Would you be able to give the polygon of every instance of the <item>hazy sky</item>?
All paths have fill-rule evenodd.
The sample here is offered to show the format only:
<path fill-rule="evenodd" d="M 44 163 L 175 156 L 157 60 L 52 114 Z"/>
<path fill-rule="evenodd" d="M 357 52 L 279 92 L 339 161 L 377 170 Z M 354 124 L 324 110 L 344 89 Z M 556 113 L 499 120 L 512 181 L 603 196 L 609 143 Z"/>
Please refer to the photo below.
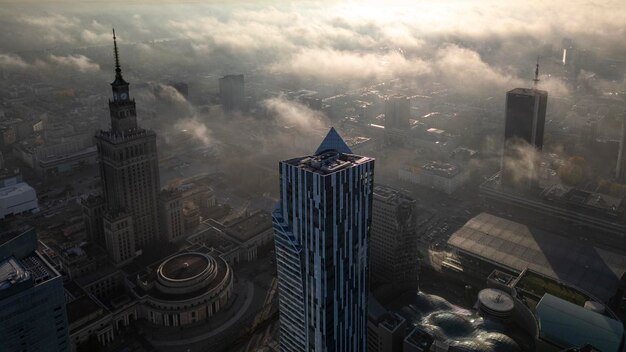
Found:
<path fill-rule="evenodd" d="M 626 61 L 626 6 L 623 1 L 396 1 L 315 1 L 196 2 L 148 1 L 32 1 L 0 2 L 0 66 L 10 70 L 65 68 L 88 74 L 98 73 L 107 58 L 94 54 L 80 53 L 80 47 L 105 46 L 110 51 L 112 26 L 116 27 L 121 44 L 138 43 L 132 53 L 124 52 L 127 58 L 158 67 L 201 68 L 209 62 L 227 69 L 251 70 L 255 69 L 315 81 L 379 79 L 406 77 L 436 80 L 453 85 L 468 93 L 485 89 L 499 89 L 529 81 L 532 77 L 535 57 L 559 52 L 563 37 L 573 38 L 579 48 L 589 50 L 596 56 Z M 189 44 L 184 49 L 150 45 L 149 40 L 180 39 Z M 545 77 L 544 84 L 555 94 L 567 94 L 567 88 L 558 80 Z M 624 77 L 609 77 L 620 82 Z"/>

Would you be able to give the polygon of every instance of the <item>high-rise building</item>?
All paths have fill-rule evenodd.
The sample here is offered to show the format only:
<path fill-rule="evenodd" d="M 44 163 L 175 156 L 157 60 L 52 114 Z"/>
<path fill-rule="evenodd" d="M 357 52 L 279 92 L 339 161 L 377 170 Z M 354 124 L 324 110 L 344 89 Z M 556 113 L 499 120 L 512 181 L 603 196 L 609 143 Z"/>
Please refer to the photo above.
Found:
<path fill-rule="evenodd" d="M 165 189 L 167 190 L 162 190 L 159 196 L 159 216 L 161 233 L 161 237 L 169 242 L 173 242 L 183 238 L 184 233 L 183 204 L 182 192 L 177 189 Z"/>
<path fill-rule="evenodd" d="M 123 265 L 129 263 L 134 259 L 137 247 L 136 246 L 135 230 L 132 215 L 121 212 L 108 211 L 103 217 L 104 233 L 106 249 L 115 265 Z"/>
<path fill-rule="evenodd" d="M 280 350 L 293 352 L 300 351 L 366 351 L 368 288 L 368 251 L 373 191 L 374 158 L 354 155 L 336 131 L 332 127 L 314 155 L 280 161 L 280 200 L 272 214 L 275 232 L 275 242 L 278 278 L 280 326 Z"/>
<path fill-rule="evenodd" d="M 410 113 L 410 99 L 403 95 L 393 95 L 386 98 L 385 103 L 385 128 L 393 128 L 408 129 L 409 125 Z"/>
<path fill-rule="evenodd" d="M 245 101 L 244 78 L 243 74 L 238 75 L 227 75 L 219 79 L 219 86 L 221 103 L 225 111 L 245 111 Z"/>
<path fill-rule="evenodd" d="M 132 222 L 134 241 L 133 248 L 140 249 L 157 239 L 158 235 L 157 204 L 160 186 L 159 179 L 158 159 L 156 145 L 156 135 L 153 131 L 144 129 L 138 126 L 136 112 L 135 100 L 129 96 L 129 83 L 123 79 L 119 61 L 119 57 L 114 35 L 115 58 L 116 62 L 115 79 L 111 84 L 113 93 L 113 100 L 109 101 L 111 124 L 110 130 L 97 132 L 95 137 L 100 161 L 100 171 L 103 187 L 103 195 L 106 206 L 106 211 L 111 214 L 108 219 L 118 224 L 118 215 L 123 213 L 133 218 Z M 114 242 L 106 239 L 108 250 L 122 247 L 108 245 Z M 126 257 L 124 254 L 109 252 L 112 257 Z"/>
<path fill-rule="evenodd" d="M 617 164 L 616 169 L 616 182 L 626 183 L 626 111 L 623 118 L 621 135 L 619 147 Z"/>
<path fill-rule="evenodd" d="M 67 317 L 62 276 L 44 258 L 37 250 L 37 236 L 34 228 L 0 234 L 0 350 L 4 352 L 39 351 L 69 351 L 69 345 Z"/>
<path fill-rule="evenodd" d="M 507 92 L 506 100 L 505 133 L 501 177 L 501 181 L 503 186 L 524 189 L 530 188 L 537 177 L 538 165 L 537 154 L 542 150 L 548 93 L 544 90 L 521 88 L 517 88 Z"/>
<path fill-rule="evenodd" d="M 89 195 L 81 200 L 81 205 L 83 212 L 83 218 L 85 222 L 85 227 L 87 234 L 87 238 L 93 243 L 100 245 L 101 247 L 105 247 L 103 217 L 105 209 L 105 203 L 103 197 L 99 195 Z"/>
<path fill-rule="evenodd" d="M 370 263 L 371 281 L 378 283 L 390 283 L 393 289 L 399 291 L 418 289 L 418 266 L 416 220 L 417 216 L 416 201 L 404 193 L 389 187 L 377 185 L 374 189 L 370 246 Z"/>
<path fill-rule="evenodd" d="M 393 95 L 386 98 L 385 103 L 385 144 L 402 144 L 405 142 L 410 130 L 410 125 L 409 121 L 410 117 L 410 99 L 403 95 Z"/>

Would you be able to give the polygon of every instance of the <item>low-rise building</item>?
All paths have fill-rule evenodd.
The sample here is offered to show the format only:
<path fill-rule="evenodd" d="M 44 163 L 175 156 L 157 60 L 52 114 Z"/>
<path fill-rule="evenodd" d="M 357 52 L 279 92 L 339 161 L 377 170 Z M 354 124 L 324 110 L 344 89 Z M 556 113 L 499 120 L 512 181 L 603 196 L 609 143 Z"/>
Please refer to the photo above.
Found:
<path fill-rule="evenodd" d="M 0 188 L 0 220 L 10 215 L 20 214 L 26 212 L 38 211 L 38 201 L 36 191 L 31 186 L 24 182 L 21 182 L 16 184 L 7 186 Z"/>
<path fill-rule="evenodd" d="M 427 187 L 434 188 L 447 194 L 451 194 L 466 183 L 469 179 L 469 172 L 454 164 L 436 161 L 432 161 L 419 165 L 406 165 L 400 168 L 398 174 L 401 180 Z"/>
<path fill-rule="evenodd" d="M 133 292 L 140 301 L 139 317 L 159 326 L 172 327 L 189 325 L 205 321 L 225 307 L 232 294 L 234 275 L 229 265 L 216 251 L 210 250 L 205 247 L 196 247 L 176 254 L 155 265 L 149 267 L 137 276 L 137 285 L 133 288 Z"/>
<path fill-rule="evenodd" d="M 367 348 L 367 352 L 403 352 L 403 341 L 406 335 L 407 323 L 404 318 L 392 312 L 386 311 L 374 297 L 370 295 L 368 302 Z"/>

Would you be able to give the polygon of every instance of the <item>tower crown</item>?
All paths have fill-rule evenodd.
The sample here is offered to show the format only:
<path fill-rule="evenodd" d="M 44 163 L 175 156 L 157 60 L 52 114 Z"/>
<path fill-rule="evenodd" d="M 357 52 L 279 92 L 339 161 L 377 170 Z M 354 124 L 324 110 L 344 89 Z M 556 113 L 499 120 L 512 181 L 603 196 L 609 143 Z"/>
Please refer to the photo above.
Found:
<path fill-rule="evenodd" d="M 121 69 L 119 58 L 119 53 L 117 45 L 116 38 L 115 30 L 113 29 L 114 52 L 115 62 L 115 80 L 111 83 L 113 94 L 113 102 L 124 102 L 130 100 L 129 93 L 129 83 L 124 80 Z"/>

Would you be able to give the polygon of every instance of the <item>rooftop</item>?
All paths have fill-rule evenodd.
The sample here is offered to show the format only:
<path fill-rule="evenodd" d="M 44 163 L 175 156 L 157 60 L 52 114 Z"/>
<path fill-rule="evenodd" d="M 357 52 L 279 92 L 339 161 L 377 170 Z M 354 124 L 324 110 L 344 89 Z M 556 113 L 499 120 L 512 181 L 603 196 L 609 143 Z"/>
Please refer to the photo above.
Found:
<path fill-rule="evenodd" d="M 404 318 L 396 314 L 389 314 L 384 317 L 384 318 L 380 324 L 388 330 L 393 332 L 394 331 L 406 320 Z"/>
<path fill-rule="evenodd" d="M 407 336 L 406 335 L 405 341 L 413 345 L 414 346 L 419 347 L 423 350 L 427 351 L 430 350 L 430 346 L 434 343 L 434 338 L 429 334 L 423 330 L 417 327 Z"/>
<path fill-rule="evenodd" d="M 203 272 L 210 264 L 209 260 L 206 256 L 195 253 L 187 253 L 173 257 L 165 262 L 162 267 L 162 273 L 165 278 L 177 280 L 184 280 L 195 276 Z"/>
<path fill-rule="evenodd" d="M 266 231 L 267 230 L 272 229 L 272 222 L 270 214 L 265 212 L 257 212 L 253 214 L 227 226 L 225 229 L 229 236 L 233 237 L 241 243 L 243 243 Z"/>
<path fill-rule="evenodd" d="M 556 297 L 546 293 L 536 307 L 536 314 L 542 339 L 549 341 L 563 348 L 578 347 L 589 344 L 604 352 L 619 352 L 624 337 L 624 328 L 622 323 L 598 313 Z"/>
<path fill-rule="evenodd" d="M 34 192 L 34 189 L 29 185 L 26 183 L 22 182 L 14 185 L 9 186 L 2 188 L 0 188 L 0 199 L 14 197 L 27 192 Z"/>
<path fill-rule="evenodd" d="M 398 204 L 407 203 L 413 203 L 417 202 L 406 193 L 388 186 L 380 185 L 374 185 L 374 198 L 380 200 L 384 201 L 388 203 Z"/>
<path fill-rule="evenodd" d="M 24 269 L 24 268 L 14 257 L 10 257 L 0 262 L 0 291 L 8 289 L 13 286 L 20 283 L 25 282 L 30 279 L 30 273 Z"/>
<path fill-rule="evenodd" d="M 548 95 L 547 91 L 544 90 L 540 90 L 532 88 L 516 88 L 507 92 L 507 94 L 511 94 L 532 95 L 536 95 L 543 94 Z"/>
<path fill-rule="evenodd" d="M 613 296 L 617 289 L 620 281 L 626 272 L 626 257 L 606 250 L 593 247 L 583 243 L 579 243 L 548 232 L 530 228 L 526 225 L 485 213 L 481 213 L 470 220 L 450 237 L 448 244 L 462 251 L 520 272 L 527 268 L 546 276 L 567 283 L 585 291 L 605 302 Z"/>
<path fill-rule="evenodd" d="M 147 295 L 158 300 L 169 301 L 182 301 L 197 297 L 221 285 L 223 280 L 232 275 L 229 267 L 225 260 L 212 250 L 202 246 L 193 246 L 160 263 L 158 262 L 151 265 L 141 272 L 137 276 L 139 282 L 144 282 L 148 285 L 138 285 L 133 288 L 136 294 L 140 297 Z M 198 288 L 190 292 L 173 292 L 168 293 L 161 291 L 160 288 L 149 285 L 157 280 L 157 269 L 162 264 L 170 264 L 166 262 L 178 258 L 183 258 L 192 259 L 189 255 L 196 257 L 204 257 L 207 261 L 207 265 L 195 266 L 200 263 L 194 264 L 193 272 L 187 273 L 183 273 L 180 280 L 189 281 L 183 285 L 174 284 L 179 288 L 192 287 L 196 281 L 193 274 L 198 275 L 204 272 L 210 273 L 205 279 L 205 284 Z M 178 270 L 175 266 L 171 266 L 174 271 Z M 171 281 L 172 277 L 169 277 L 165 280 Z M 177 262 L 183 265 L 183 263 Z"/>
<path fill-rule="evenodd" d="M 331 150 L 322 153 L 310 156 L 297 158 L 284 161 L 285 163 L 296 166 L 305 170 L 321 174 L 326 175 L 348 168 L 364 164 L 373 160 L 372 158 L 360 156 L 352 154 L 346 154 L 335 150 Z"/>
<path fill-rule="evenodd" d="M 572 206 L 584 207 L 595 210 L 605 212 L 619 212 L 624 204 L 624 202 L 622 198 L 612 196 L 599 193 L 591 192 L 580 189 L 559 184 L 557 184 L 543 190 L 542 195 L 545 198 L 549 200 L 557 200 Z"/>

